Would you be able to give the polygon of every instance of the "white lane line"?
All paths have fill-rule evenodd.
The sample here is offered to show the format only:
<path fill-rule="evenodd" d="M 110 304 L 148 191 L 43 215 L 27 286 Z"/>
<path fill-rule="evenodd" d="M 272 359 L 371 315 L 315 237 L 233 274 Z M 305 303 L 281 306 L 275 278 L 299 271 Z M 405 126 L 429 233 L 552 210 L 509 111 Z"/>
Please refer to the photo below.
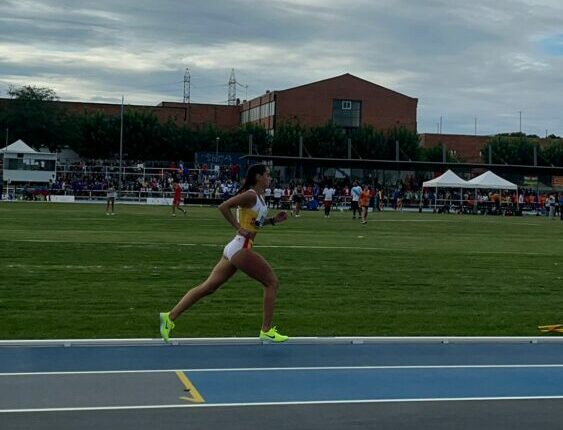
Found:
<path fill-rule="evenodd" d="M 520 397 L 481 397 L 439 398 L 375 399 L 346 400 L 312 401 L 272 402 L 234 403 L 173 404 L 169 405 L 119 406 L 86 407 L 56 408 L 18 409 L 0 409 L 0 413 L 27 413 L 50 412 L 78 412 L 116 410 L 169 409 L 194 407 L 198 408 L 245 407 L 268 406 L 314 405 L 337 404 L 359 404 L 382 403 L 401 403 L 424 402 L 448 402 L 479 401 L 542 400 L 563 399 L 563 396 L 525 396 Z"/>
<path fill-rule="evenodd" d="M 170 246 L 205 247 L 222 248 L 226 244 L 192 243 L 156 242 L 94 242 L 72 241 L 41 239 L 2 239 L 2 241 L 11 242 L 46 243 L 65 243 L 88 244 L 98 244 L 122 246 L 132 245 L 133 246 Z M 308 245 L 253 245 L 253 248 L 293 249 L 348 250 L 387 251 L 417 251 L 415 247 L 390 248 L 382 247 L 366 247 L 344 246 Z M 497 254 L 508 255 L 523 255 L 538 256 L 536 255 L 550 256 L 554 254 L 535 252 L 505 251 L 467 251 L 460 254 L 483 255 Z"/>
<path fill-rule="evenodd" d="M 66 371 L 44 372 L 30 372 L 0 373 L 0 377 L 13 376 L 65 375 L 129 374 L 158 373 L 165 373 L 176 370 L 192 373 L 197 372 L 201 373 L 224 372 L 260 372 L 283 371 L 314 371 L 369 370 L 398 370 L 421 369 L 510 369 L 563 368 L 563 364 L 486 364 L 484 365 L 408 365 L 386 366 L 344 366 L 304 367 L 276 367 L 254 368 L 204 368 L 182 369 L 173 368 L 167 369 L 137 370 L 88 371 Z"/>

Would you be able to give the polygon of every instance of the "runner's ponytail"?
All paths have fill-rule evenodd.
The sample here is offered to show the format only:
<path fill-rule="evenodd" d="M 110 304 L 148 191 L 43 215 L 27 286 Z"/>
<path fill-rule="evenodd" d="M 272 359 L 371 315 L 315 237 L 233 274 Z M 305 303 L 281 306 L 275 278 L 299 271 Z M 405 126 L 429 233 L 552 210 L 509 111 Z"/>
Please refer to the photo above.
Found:
<path fill-rule="evenodd" d="M 258 174 L 263 175 L 266 171 L 267 166 L 264 164 L 252 164 L 248 169 L 244 180 L 242 185 L 237 194 L 241 194 L 248 190 L 252 187 L 257 183 L 256 175 Z"/>

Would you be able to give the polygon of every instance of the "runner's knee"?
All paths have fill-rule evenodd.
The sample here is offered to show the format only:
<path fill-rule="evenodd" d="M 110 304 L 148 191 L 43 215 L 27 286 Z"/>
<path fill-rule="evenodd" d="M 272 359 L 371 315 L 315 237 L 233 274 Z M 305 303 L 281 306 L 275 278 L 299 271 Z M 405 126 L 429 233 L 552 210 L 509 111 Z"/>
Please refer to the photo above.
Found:
<path fill-rule="evenodd" d="M 214 281 L 207 280 L 202 286 L 202 295 L 205 296 L 210 295 L 214 293 L 218 290 L 221 285 L 221 283 Z"/>
<path fill-rule="evenodd" d="M 276 290 L 278 289 L 279 282 L 276 276 L 274 274 L 273 276 L 269 278 L 264 281 L 263 282 L 264 287 L 269 288 Z"/>

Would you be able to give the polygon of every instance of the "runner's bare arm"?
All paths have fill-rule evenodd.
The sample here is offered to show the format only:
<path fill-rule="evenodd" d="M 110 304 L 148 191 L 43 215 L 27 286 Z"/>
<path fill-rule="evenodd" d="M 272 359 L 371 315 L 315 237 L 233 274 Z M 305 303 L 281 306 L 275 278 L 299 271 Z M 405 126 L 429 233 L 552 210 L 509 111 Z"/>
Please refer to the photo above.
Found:
<path fill-rule="evenodd" d="M 245 237 L 246 237 L 247 230 L 242 229 L 235 216 L 233 215 L 232 210 L 233 208 L 242 207 L 247 207 L 245 208 L 253 207 L 256 203 L 256 199 L 257 197 L 255 193 L 251 191 L 247 191 L 243 193 L 234 196 L 220 204 L 218 208 L 227 221 L 240 233 Z"/>

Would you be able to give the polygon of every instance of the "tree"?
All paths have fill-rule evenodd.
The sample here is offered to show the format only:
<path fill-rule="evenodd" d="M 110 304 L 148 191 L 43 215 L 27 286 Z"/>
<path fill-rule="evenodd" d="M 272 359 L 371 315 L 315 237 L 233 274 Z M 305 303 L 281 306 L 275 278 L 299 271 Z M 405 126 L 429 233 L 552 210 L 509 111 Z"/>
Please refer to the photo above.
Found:
<path fill-rule="evenodd" d="M 343 158 L 347 156 L 347 150 L 346 135 L 344 129 L 335 126 L 333 122 L 329 122 L 323 126 L 311 128 L 304 138 L 305 145 L 313 157 L 334 158 Z"/>
<path fill-rule="evenodd" d="M 420 148 L 420 161 L 437 162 L 443 162 L 443 149 L 441 144 L 435 145 L 437 146 L 426 148 Z M 459 160 L 455 157 L 448 151 L 446 151 L 446 162 L 459 162 Z"/>
<path fill-rule="evenodd" d="M 534 160 L 534 145 L 527 137 L 518 132 L 518 136 L 514 137 L 498 135 L 487 141 L 481 153 L 482 160 L 486 163 L 488 163 L 489 146 L 491 148 L 492 154 L 492 164 L 509 164 L 532 165 Z"/>
<path fill-rule="evenodd" d="M 45 87 L 25 86 L 21 87 L 17 87 L 10 85 L 7 92 L 10 98 L 20 101 L 33 102 L 38 102 L 55 101 L 59 100 L 59 99 L 54 90 Z"/>
<path fill-rule="evenodd" d="M 395 127 L 387 131 L 385 147 L 386 159 L 396 159 L 396 142 L 399 142 L 399 158 L 402 160 L 418 160 L 420 157 L 420 140 L 418 134 L 410 130 L 403 126 L 399 127 Z"/>
<path fill-rule="evenodd" d="M 253 152 L 264 155 L 265 154 L 270 154 L 271 150 L 271 138 L 264 127 L 256 124 L 247 123 L 239 127 L 233 132 L 226 136 L 227 142 L 226 150 L 233 152 L 237 152 L 248 153 L 249 145 L 249 136 L 252 135 Z"/>
<path fill-rule="evenodd" d="M 350 137 L 352 141 L 353 150 L 352 157 L 357 156 L 368 159 L 381 159 L 384 157 L 385 137 L 381 132 L 375 129 L 372 125 L 365 124 L 351 132 Z"/>
<path fill-rule="evenodd" d="M 163 143 L 162 132 L 163 128 L 154 112 L 150 111 L 144 112 L 145 111 L 125 110 L 123 121 L 123 149 L 127 154 L 128 159 L 148 160 L 163 159 L 163 153 L 167 152 L 167 149 Z"/>
<path fill-rule="evenodd" d="M 53 151 L 67 144 L 68 134 L 63 129 L 71 124 L 67 122 L 66 113 L 55 101 L 59 99 L 53 89 L 30 86 L 17 87 L 9 86 L 8 94 L 12 100 L 7 104 L 7 108 L 0 113 L 0 123 L 3 129 L 8 127 L 12 142 L 20 138 L 30 145 L 35 147 L 46 146 Z"/>
<path fill-rule="evenodd" d="M 558 141 L 553 141 L 548 144 L 545 148 L 541 150 L 541 157 L 548 163 L 554 166 L 558 166 L 559 167 L 563 166 L 563 140 L 556 140 Z"/>
<path fill-rule="evenodd" d="M 272 139 L 272 154 L 280 156 L 299 156 L 299 142 L 300 136 L 304 136 L 306 134 L 306 130 L 299 123 L 289 122 L 284 122 L 279 124 Z M 308 155 L 304 151 L 304 156 Z"/>
<path fill-rule="evenodd" d="M 78 125 L 78 139 L 72 142 L 69 146 L 83 157 L 90 158 L 100 158 L 105 159 L 115 157 L 119 152 L 119 142 L 120 120 L 119 116 L 109 116 L 99 110 L 93 113 L 78 115 L 75 118 Z"/>

